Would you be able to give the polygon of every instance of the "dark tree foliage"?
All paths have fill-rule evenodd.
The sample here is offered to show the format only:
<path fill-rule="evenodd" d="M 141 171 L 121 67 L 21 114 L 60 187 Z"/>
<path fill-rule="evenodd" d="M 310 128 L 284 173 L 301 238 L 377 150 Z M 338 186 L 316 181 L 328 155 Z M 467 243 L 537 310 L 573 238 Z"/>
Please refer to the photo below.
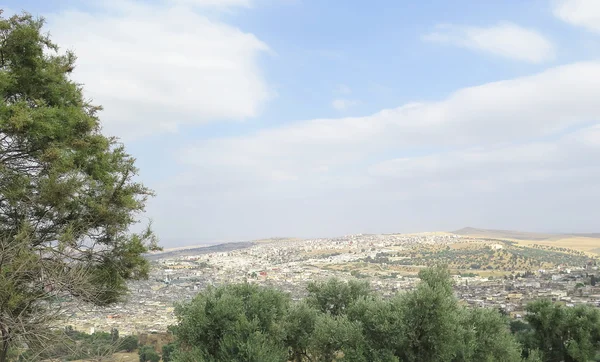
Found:
<path fill-rule="evenodd" d="M 162 355 L 161 353 L 162 361 L 165 362 L 170 362 L 171 360 L 171 356 L 175 350 L 176 348 L 175 344 L 174 343 L 170 343 L 165 345 L 162 347 Z"/>
<path fill-rule="evenodd" d="M 313 282 L 308 285 L 307 289 L 309 293 L 307 300 L 308 303 L 322 312 L 337 315 L 343 314 L 350 305 L 360 297 L 368 296 L 370 292 L 369 286 L 367 282 L 361 282 L 353 280 L 347 282 L 343 282 L 336 279 L 331 279 L 325 282 Z"/>
<path fill-rule="evenodd" d="M 130 335 L 121 339 L 120 343 L 119 344 L 119 349 L 124 351 L 131 352 L 138 348 L 138 339 L 136 336 Z"/>
<path fill-rule="evenodd" d="M 280 361 L 288 354 L 283 341 L 283 332 L 279 323 L 283 318 L 289 305 L 289 297 L 273 289 L 260 288 L 250 284 L 240 284 L 221 287 L 216 289 L 212 288 L 199 295 L 190 303 L 178 306 L 175 311 L 180 323 L 173 329 L 181 348 L 174 360 L 191 361 Z"/>
<path fill-rule="evenodd" d="M 81 86 L 69 78 L 75 66 L 75 56 L 72 52 L 58 53 L 58 48 L 42 30 L 44 21 L 25 13 L 6 18 L 0 16 L 0 361 L 4 361 L 11 343 L 26 343 L 31 348 L 44 348 L 56 313 L 50 301 L 59 296 L 68 296 L 100 305 L 107 305 L 120 299 L 126 291 L 126 280 L 147 277 L 148 263 L 141 255 L 157 245 L 150 230 L 141 234 L 130 234 L 129 229 L 153 192 L 134 180 L 137 173 L 133 159 L 116 139 L 102 135 L 98 113 L 102 109 L 86 100 Z"/>
<path fill-rule="evenodd" d="M 179 324 L 171 329 L 177 338 L 167 359 L 176 362 L 266 361 L 319 362 L 357 361 L 364 362 L 434 361 L 447 362 L 559 362 L 583 362 L 594 361 L 600 353 L 600 310 L 587 306 L 569 308 L 546 301 L 533 302 L 527 308 L 528 313 L 525 321 L 511 320 L 496 309 L 461 307 L 453 293 L 452 280 L 447 269 L 441 266 L 423 269 L 420 275 L 421 281 L 415 290 L 385 300 L 369 292 L 368 284 L 334 280 L 311 284 L 307 300 L 293 302 L 279 291 L 248 284 L 224 286 L 201 293 L 191 302 L 177 308 Z"/>
<path fill-rule="evenodd" d="M 160 355 L 156 352 L 152 346 L 143 346 L 139 349 L 138 353 L 139 357 L 139 362 L 159 362 L 160 360 Z"/>
<path fill-rule="evenodd" d="M 263 361 L 324 362 L 344 361 L 387 362 L 412 361 L 477 362 L 481 361 L 528 362 L 556 361 L 548 357 L 546 347 L 538 341 L 535 323 L 511 322 L 496 309 L 468 309 L 461 307 L 453 293 L 452 282 L 447 269 L 441 267 L 426 268 L 419 274 L 422 280 L 415 290 L 386 300 L 371 294 L 367 284 L 359 283 L 360 287 L 349 288 L 352 283 L 336 280 L 312 284 L 308 299 L 294 303 L 284 295 L 272 289 L 248 284 L 224 286 L 201 293 L 192 302 L 177 307 L 178 325 L 171 329 L 175 336 L 174 351 L 169 353 L 169 360 L 177 362 Z M 574 339 L 568 342 L 568 348 L 582 358 L 591 344 L 589 352 L 598 351 L 592 326 L 599 326 L 594 313 L 573 310 L 573 314 L 566 328 Z M 573 326 L 589 331 L 589 334 L 573 332 Z M 583 359 L 562 359 L 566 361 L 588 361 Z"/>
<path fill-rule="evenodd" d="M 403 355 L 403 347 L 406 343 L 406 339 L 402 298 L 396 297 L 390 300 L 383 300 L 379 298 L 370 298 L 362 297 L 352 304 L 347 313 L 349 319 L 360 323 L 366 342 L 369 347 L 365 354 L 369 360 L 393 361 L 392 356 L 399 356 Z"/>
<path fill-rule="evenodd" d="M 282 322 L 282 326 L 284 339 L 284 343 L 290 348 L 291 359 L 296 362 L 302 362 L 308 355 L 309 347 L 311 343 L 315 328 L 316 322 L 319 312 L 304 302 L 291 306 Z"/>
<path fill-rule="evenodd" d="M 563 361 L 568 362 L 583 362 L 593 360 L 600 350 L 600 310 L 591 306 L 581 305 L 569 308 L 559 304 L 555 304 L 548 300 L 541 300 L 530 303 L 527 307 L 527 314 L 525 318 L 531 327 L 531 330 L 523 332 L 521 338 L 527 350 L 534 349 L 539 350 L 542 355 L 544 361 L 553 362 Z"/>
<path fill-rule="evenodd" d="M 368 362 L 366 354 L 366 344 L 364 336 L 362 332 L 360 323 L 351 321 L 344 315 L 340 315 L 320 314 L 317 319 L 311 345 L 311 356 L 315 356 L 317 361 L 328 362 L 333 362 L 342 358 L 345 361 Z"/>
<path fill-rule="evenodd" d="M 527 323 L 517 319 L 516 320 L 512 320 L 510 323 L 510 329 L 512 334 L 525 333 L 531 331 L 532 327 Z"/>
<path fill-rule="evenodd" d="M 450 275 L 447 269 L 439 267 L 423 269 L 419 274 L 421 281 L 414 292 L 405 295 L 401 304 L 402 306 L 403 324 L 411 327 L 406 329 L 404 342 L 402 350 L 401 360 L 410 362 L 427 361 L 447 361 L 452 359 L 459 341 L 459 309 L 456 298 L 454 297 Z"/>
<path fill-rule="evenodd" d="M 460 323 L 459 336 L 462 337 L 459 344 L 459 350 L 454 359 L 456 361 L 521 361 L 521 347 L 511 333 L 508 319 L 494 309 L 479 308 L 477 309 L 463 310 L 459 313 L 460 317 Z"/>

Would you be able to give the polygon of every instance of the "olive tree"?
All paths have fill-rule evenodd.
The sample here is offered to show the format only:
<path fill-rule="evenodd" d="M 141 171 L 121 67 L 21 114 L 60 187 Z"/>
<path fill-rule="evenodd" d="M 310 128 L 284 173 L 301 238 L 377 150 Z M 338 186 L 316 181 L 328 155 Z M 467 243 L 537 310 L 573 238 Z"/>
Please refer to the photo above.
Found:
<path fill-rule="evenodd" d="M 455 356 L 460 341 L 459 308 L 453 293 L 452 282 L 448 269 L 441 267 L 432 267 L 420 271 L 419 275 L 421 281 L 413 292 L 407 294 L 402 298 L 401 305 L 403 324 L 406 328 L 404 335 L 400 358 L 403 361 L 449 361 Z"/>
<path fill-rule="evenodd" d="M 324 313 L 329 313 L 333 315 L 340 315 L 345 313 L 352 303 L 361 297 L 369 296 L 371 292 L 368 283 L 352 280 L 346 282 L 335 278 L 332 278 L 326 281 L 309 283 L 307 287 L 308 294 L 307 302 L 312 306 Z"/>
<path fill-rule="evenodd" d="M 209 288 L 196 296 L 191 302 L 178 305 L 175 312 L 179 324 L 172 328 L 179 348 L 173 356 L 172 361 L 265 361 L 284 361 L 288 353 L 283 343 L 284 333 L 280 325 L 290 303 L 288 296 L 274 289 L 260 287 L 250 284 L 235 284 L 214 288 Z"/>
<path fill-rule="evenodd" d="M 559 361 L 573 362 L 593 360 L 600 350 L 600 309 L 587 305 L 579 305 L 571 308 L 545 300 L 538 300 L 527 305 L 526 309 L 528 313 L 525 318 L 532 328 L 524 340 L 526 349 L 539 350 L 543 357 L 544 361 L 554 362 Z"/>

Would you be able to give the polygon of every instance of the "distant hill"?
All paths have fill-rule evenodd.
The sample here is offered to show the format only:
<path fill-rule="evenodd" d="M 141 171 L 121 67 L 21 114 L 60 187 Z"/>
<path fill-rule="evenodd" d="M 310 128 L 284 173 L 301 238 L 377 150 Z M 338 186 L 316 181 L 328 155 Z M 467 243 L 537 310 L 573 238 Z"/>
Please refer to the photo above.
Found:
<path fill-rule="evenodd" d="M 567 237 L 577 237 L 600 238 L 600 233 L 543 233 L 527 232 L 507 230 L 485 229 L 469 227 L 467 227 L 451 232 L 458 235 L 473 236 L 483 236 L 493 238 L 498 238 L 522 240 L 542 240 L 563 239 Z"/>
<path fill-rule="evenodd" d="M 571 248 L 577 250 L 600 254 L 600 233 L 543 233 L 527 232 L 504 230 L 484 229 L 468 227 L 452 232 L 454 234 L 476 238 L 502 239 L 513 240 L 525 245 L 536 244 L 559 247 Z"/>
<path fill-rule="evenodd" d="M 483 237 L 505 239 L 528 240 L 548 240 L 554 238 L 558 236 L 562 238 L 565 235 L 558 234 L 542 233 L 526 232 L 506 230 L 483 229 L 470 227 L 466 227 L 459 230 L 453 231 L 452 233 L 459 235 L 478 237 Z"/>
<path fill-rule="evenodd" d="M 185 256 L 198 255 L 222 252 L 226 252 L 250 247 L 254 245 L 254 242 L 232 242 L 230 243 L 226 243 L 208 246 L 190 247 L 172 249 L 164 251 L 145 255 L 146 258 L 150 260 L 165 259 Z"/>
<path fill-rule="evenodd" d="M 299 241 L 304 240 L 300 238 L 288 237 L 274 237 L 270 238 L 253 240 L 252 242 L 257 243 L 265 243 L 280 242 Z"/>
<path fill-rule="evenodd" d="M 600 233 L 576 233 L 571 235 L 577 236 L 593 238 L 600 238 Z"/>

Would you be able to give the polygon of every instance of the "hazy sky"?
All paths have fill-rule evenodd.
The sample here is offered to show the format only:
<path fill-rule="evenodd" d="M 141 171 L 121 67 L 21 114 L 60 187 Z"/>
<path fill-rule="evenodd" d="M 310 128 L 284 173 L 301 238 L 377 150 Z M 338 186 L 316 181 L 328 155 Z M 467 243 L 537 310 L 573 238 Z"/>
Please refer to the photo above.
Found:
<path fill-rule="evenodd" d="M 109 0 L 4 0 L 8 13 L 23 10 L 46 17 L 52 37 L 61 47 L 75 50 L 79 58 L 74 78 L 85 84 L 86 95 L 105 107 L 102 117 L 105 133 L 120 136 L 138 160 L 142 180 L 158 192 L 147 211 L 164 246 L 276 236 L 327 236 L 354 233 L 408 232 L 456 229 L 465 226 L 543 231 L 600 232 L 600 0 L 411 1 L 407 0 Z"/>

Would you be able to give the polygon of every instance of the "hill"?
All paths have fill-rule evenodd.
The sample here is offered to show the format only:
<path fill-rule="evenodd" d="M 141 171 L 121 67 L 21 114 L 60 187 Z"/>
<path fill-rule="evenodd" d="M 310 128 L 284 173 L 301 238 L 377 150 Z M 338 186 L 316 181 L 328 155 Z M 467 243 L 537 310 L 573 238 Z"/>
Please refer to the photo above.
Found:
<path fill-rule="evenodd" d="M 594 254 L 600 255 L 600 233 L 567 233 L 563 234 L 557 233 L 540 233 L 505 230 L 483 229 L 470 227 L 462 228 L 451 233 L 474 238 L 489 239 L 497 239 L 514 241 L 522 245 L 530 245 L 535 244 L 563 248 L 568 248 Z"/>
<path fill-rule="evenodd" d="M 189 247 L 173 249 L 169 249 L 162 252 L 158 252 L 150 254 L 146 254 L 145 257 L 150 260 L 166 259 L 179 257 L 224 252 L 247 248 L 253 246 L 255 242 L 232 242 L 230 243 L 226 243 L 214 245 L 193 247 Z"/>
<path fill-rule="evenodd" d="M 485 229 L 469 227 L 467 227 L 451 232 L 454 234 L 466 236 L 492 238 L 519 240 L 547 240 L 558 237 L 564 237 L 564 235 L 560 234 L 540 233 L 505 230 Z"/>

